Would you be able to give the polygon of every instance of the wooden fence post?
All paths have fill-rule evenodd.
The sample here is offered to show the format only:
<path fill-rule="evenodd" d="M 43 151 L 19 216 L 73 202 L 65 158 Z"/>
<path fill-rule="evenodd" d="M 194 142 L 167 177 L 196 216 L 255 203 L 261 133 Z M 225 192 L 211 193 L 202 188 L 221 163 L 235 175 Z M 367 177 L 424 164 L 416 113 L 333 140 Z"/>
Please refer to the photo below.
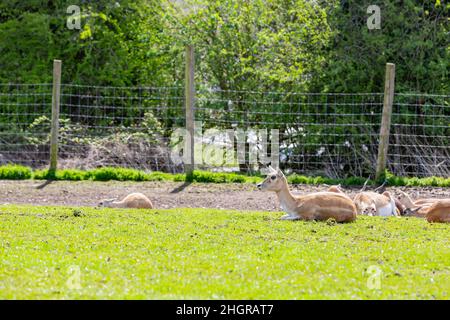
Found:
<path fill-rule="evenodd" d="M 186 134 L 187 132 L 185 148 L 184 152 L 186 153 L 185 160 L 186 161 L 184 166 L 186 174 L 192 174 L 195 167 L 194 150 L 194 114 L 195 94 L 194 71 L 195 64 L 194 53 L 194 49 L 192 45 L 187 45 L 186 48 L 185 88 L 185 104 Z"/>
<path fill-rule="evenodd" d="M 377 164 L 376 171 L 376 176 L 375 176 L 377 180 L 383 175 L 386 167 L 389 142 L 390 129 L 392 110 L 394 95 L 395 73 L 395 64 L 387 63 L 386 65 L 385 86 L 383 108 L 381 125 L 380 132 L 380 140 L 378 150 Z"/>
<path fill-rule="evenodd" d="M 61 60 L 54 60 L 53 67 L 53 79 L 52 102 L 52 113 L 51 130 L 50 153 L 50 165 L 49 172 L 55 172 L 57 168 L 58 150 L 58 143 L 59 121 L 60 97 L 61 75 Z"/>

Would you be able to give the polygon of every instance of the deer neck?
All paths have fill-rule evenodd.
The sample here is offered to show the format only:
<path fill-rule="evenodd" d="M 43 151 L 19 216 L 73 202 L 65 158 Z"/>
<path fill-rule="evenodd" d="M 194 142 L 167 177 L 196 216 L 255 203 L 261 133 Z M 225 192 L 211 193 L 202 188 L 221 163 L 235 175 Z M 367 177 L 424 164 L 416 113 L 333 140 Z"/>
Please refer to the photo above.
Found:
<path fill-rule="evenodd" d="M 115 201 L 111 203 L 111 207 L 114 208 L 123 208 L 125 206 L 123 202 L 121 201 Z"/>
<path fill-rule="evenodd" d="M 280 190 L 276 192 L 278 199 L 280 203 L 280 208 L 281 206 L 282 210 L 289 214 L 296 214 L 295 209 L 297 205 L 296 206 L 296 201 L 289 189 L 287 182 L 286 182 Z"/>
<path fill-rule="evenodd" d="M 403 203 L 405 206 L 406 207 L 410 209 L 416 207 L 416 206 L 413 202 L 411 198 L 407 195 L 403 198 Z"/>

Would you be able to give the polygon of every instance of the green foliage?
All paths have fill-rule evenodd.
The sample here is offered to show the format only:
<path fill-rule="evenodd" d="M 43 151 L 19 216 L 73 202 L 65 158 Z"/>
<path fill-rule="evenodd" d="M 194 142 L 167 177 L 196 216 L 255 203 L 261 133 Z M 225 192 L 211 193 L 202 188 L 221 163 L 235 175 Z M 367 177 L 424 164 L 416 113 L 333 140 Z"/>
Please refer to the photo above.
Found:
<path fill-rule="evenodd" d="M 199 171 L 195 170 L 192 174 L 186 176 L 186 181 L 194 182 L 213 183 L 240 183 L 251 182 L 255 181 L 255 178 L 250 177 L 239 174 L 233 173 L 219 173 L 215 172 Z"/>
<path fill-rule="evenodd" d="M 85 180 L 89 179 L 89 172 L 75 169 L 61 169 L 54 172 L 44 169 L 42 170 L 35 170 L 33 173 L 33 178 L 37 180 L 65 180 L 78 181 Z"/>
<path fill-rule="evenodd" d="M 419 2 L 415 0 L 404 1 L 401 5 L 392 0 L 381 3 L 381 29 L 369 30 L 366 25 L 370 0 L 321 1 L 289 0 L 284 1 L 188 0 L 180 3 L 157 0 L 143 0 L 99 1 L 78 3 L 81 9 L 81 30 L 69 30 L 65 24 L 69 16 L 65 9 L 74 2 L 68 0 L 50 1 L 29 1 L 5 0 L 0 6 L 0 82 L 51 82 L 51 61 L 56 58 L 63 59 L 63 82 L 99 85 L 131 85 L 141 83 L 151 85 L 170 85 L 183 83 L 183 46 L 188 43 L 196 46 L 200 82 L 209 88 L 217 87 L 223 90 L 257 90 L 363 92 L 383 92 L 385 62 L 393 62 L 397 64 L 396 85 L 397 91 L 414 91 L 434 93 L 447 93 L 449 68 L 448 19 L 449 5 L 437 1 Z"/>
<path fill-rule="evenodd" d="M 60 144 L 65 146 L 70 145 L 80 145 L 92 143 L 95 137 L 91 139 L 87 136 L 83 134 L 84 130 L 80 124 L 72 123 L 71 119 L 60 117 L 59 122 L 58 138 Z M 33 134 L 26 134 L 26 142 L 32 145 L 42 145 L 50 143 L 51 133 L 51 119 L 45 115 L 35 118 L 25 131 Z"/>
<path fill-rule="evenodd" d="M 411 177 L 401 177 L 395 176 L 387 170 L 384 176 L 386 178 L 381 178 L 380 181 L 385 179 L 388 185 L 393 186 L 403 186 L 426 187 L 450 187 L 450 178 L 438 177 L 433 177 L 435 176 L 423 178 Z"/>
<path fill-rule="evenodd" d="M 14 179 L 19 180 L 26 179 L 47 180 L 45 179 L 79 181 L 83 180 L 104 181 L 114 180 L 121 181 L 164 181 L 187 182 L 212 183 L 246 183 L 255 184 L 262 181 L 264 177 L 260 175 L 247 175 L 236 173 L 230 173 L 212 172 L 196 170 L 191 175 L 181 174 L 174 174 L 159 172 L 152 172 L 148 173 L 134 169 L 124 168 L 107 167 L 90 170 L 66 169 L 60 169 L 53 173 L 46 169 L 32 171 L 32 169 L 27 167 L 16 165 L 5 165 L 0 167 L 0 179 Z M 450 178 L 436 177 L 421 178 L 413 177 L 397 177 L 386 171 L 385 175 L 377 181 L 369 180 L 367 185 L 378 185 L 386 180 L 388 186 L 446 187 L 450 187 Z M 293 174 L 287 176 L 288 183 L 293 184 L 306 184 L 317 185 L 322 184 L 335 185 L 340 184 L 344 186 L 359 186 L 364 184 L 367 179 L 360 177 L 351 177 L 344 179 L 334 179 L 320 176 L 314 177 Z"/>
<path fill-rule="evenodd" d="M 79 181 L 83 180 L 104 181 L 114 180 L 121 181 L 171 181 L 178 176 L 166 173 L 158 172 L 145 173 L 145 172 L 138 170 L 126 168 L 103 167 L 101 168 L 89 170 L 67 169 L 60 169 L 53 173 L 46 169 L 40 170 L 35 170 L 32 177 L 37 180 L 44 180 L 48 179 L 57 180 Z M 183 179 L 178 181 L 184 181 L 184 176 Z"/>
<path fill-rule="evenodd" d="M 4 0 L 0 5 L 0 83 L 50 83 L 52 79 L 52 60 L 57 58 L 63 61 L 63 83 L 103 86 L 175 86 L 184 84 L 184 46 L 189 43 L 195 46 L 198 107 L 196 118 L 205 120 L 205 127 L 229 128 L 232 123 L 245 130 L 252 122 L 254 128 L 272 126 L 279 130 L 282 143 L 293 144 L 292 155 L 305 154 L 305 163 L 321 163 L 325 159 L 317 154 L 320 144 L 326 146 L 327 152 L 341 156 L 342 172 L 332 176 L 351 179 L 353 175 L 367 176 L 374 165 L 368 158 L 357 168 L 351 167 L 353 157 L 360 158 L 374 150 L 355 150 L 354 146 L 372 146 L 379 121 L 375 107 L 380 101 L 373 97 L 367 98 L 293 95 L 287 92 L 383 92 L 386 61 L 396 63 L 396 92 L 420 92 L 448 94 L 450 64 L 448 39 L 449 29 L 448 19 L 450 6 L 442 1 L 402 1 L 386 0 L 381 3 L 381 30 L 369 30 L 366 25 L 368 7 L 373 1 L 338 0 L 324 1 L 290 0 L 281 1 L 201 0 L 171 1 L 156 0 L 84 1 L 78 4 L 81 8 L 81 30 L 68 30 L 66 8 L 74 2 L 67 0 L 50 1 L 36 0 L 30 1 Z M 61 119 L 61 139 L 64 145 L 82 150 L 86 145 L 95 143 L 103 149 L 107 141 L 120 141 L 137 145 L 144 139 L 153 142 L 169 136 L 177 120 L 182 120 L 181 93 L 170 92 L 170 97 L 177 96 L 177 101 L 161 101 L 160 93 L 139 93 L 138 109 L 131 88 L 118 93 L 105 90 L 97 93 L 96 105 L 114 106 L 123 113 L 118 121 L 110 108 L 87 108 L 83 124 L 76 123 L 79 119 Z M 31 144 L 36 147 L 49 142 L 49 116 L 34 118 L 28 106 L 44 106 L 37 114 L 50 112 L 51 87 L 22 89 L 7 86 L 0 91 L 0 104 L 9 111 L 0 115 L 0 121 L 12 124 L 7 130 L 18 134 L 11 138 L 11 145 Z M 419 136 L 449 136 L 447 99 L 435 97 L 396 97 L 395 121 L 410 125 L 417 120 L 414 114 L 433 114 L 421 119 Z M 71 95 L 62 96 L 73 106 L 93 104 L 90 89 L 83 88 Z M 98 129 L 82 132 L 82 127 L 113 126 L 117 128 L 113 136 Z M 392 129 L 405 138 L 412 132 L 406 124 Z M 354 126 L 347 126 L 348 118 L 340 115 L 357 114 L 361 111 L 362 116 L 352 119 Z M 298 127 L 300 123 L 306 123 L 301 132 L 286 134 L 293 127 Z M 318 168 L 304 168 L 297 160 L 295 170 L 307 172 Z M 428 145 L 427 139 L 419 138 L 413 144 Z M 320 126 L 316 124 L 334 122 L 336 126 Z M 126 129 L 141 131 L 130 135 L 126 134 Z M 443 138 L 439 145 L 448 145 L 448 138 Z M 406 151 L 400 148 L 396 152 L 402 155 Z M 144 118 L 141 124 L 132 120 Z M 142 109 L 152 109 L 142 115 Z"/>
<path fill-rule="evenodd" d="M 5 0 L 0 5 L 0 82 L 51 82 L 51 67 L 53 59 L 61 59 L 63 63 L 63 83 L 85 83 L 99 85 L 114 85 L 119 86 L 135 84 L 138 80 L 145 80 L 150 86 L 170 82 L 173 78 L 172 64 L 168 62 L 163 52 L 170 43 L 170 34 L 164 33 L 163 21 L 160 16 L 161 11 L 154 15 L 155 8 L 162 8 L 159 0 L 146 1 L 142 0 L 101 1 L 76 3 L 81 9 L 81 30 L 69 30 L 65 24 L 70 15 L 66 13 L 66 8 L 74 2 L 68 0 L 50 1 L 27 1 Z"/>
<path fill-rule="evenodd" d="M 335 185 L 340 184 L 344 186 L 356 186 L 365 184 L 366 179 L 359 177 L 350 177 L 343 179 L 332 179 L 332 178 L 317 176 L 319 177 L 313 177 L 294 174 L 287 176 L 288 183 L 293 184 L 308 184 L 317 185 L 322 184 Z M 376 183 L 373 181 L 369 180 L 367 184 L 372 185 Z"/>
<path fill-rule="evenodd" d="M 104 167 L 106 168 L 101 168 L 88 171 L 88 177 L 95 181 L 106 181 L 110 180 L 127 181 L 146 181 L 146 174 L 143 172 L 138 170 L 125 168 L 116 168 Z"/>
<path fill-rule="evenodd" d="M 447 299 L 450 293 L 448 236 L 450 231 L 449 224 L 429 224 L 424 218 L 391 218 L 360 216 L 354 223 L 344 224 L 279 220 L 280 212 L 241 212 L 228 210 L 194 209 L 149 210 L 14 206 L 0 206 L 0 234 L 3 242 L 0 269 L 0 299 L 243 299 Z M 377 284 L 377 273 L 380 277 L 380 289 L 368 286 Z M 80 284 L 78 289 L 68 287 L 68 278 L 75 285 Z M 79 274 L 73 272 L 75 267 L 79 270 Z"/>
<path fill-rule="evenodd" d="M 9 164 L 11 165 L 6 165 L 0 166 L 0 179 L 9 180 L 19 180 L 28 179 L 32 178 L 32 171 L 30 168 L 18 165 L 13 165 Z"/>
<path fill-rule="evenodd" d="M 168 181 L 175 180 L 176 175 L 171 174 L 162 172 L 153 172 L 146 174 L 146 181 Z M 179 181 L 181 181 L 180 179 Z"/>
<path fill-rule="evenodd" d="M 328 2 L 328 20 L 334 35 L 326 65 L 323 70 L 323 77 L 313 79 L 316 84 L 316 90 L 324 90 L 332 92 L 384 92 L 385 63 L 391 62 L 396 64 L 396 92 L 419 92 L 448 94 L 449 88 L 450 52 L 448 38 L 449 26 L 448 19 L 450 6 L 434 1 L 428 1 L 406 0 L 401 2 L 390 0 L 376 3 L 370 0 L 346 0 Z M 381 29 L 369 30 L 366 24 L 367 20 L 371 14 L 367 13 L 368 5 L 378 4 L 381 12 Z"/>
<path fill-rule="evenodd" d="M 324 61 L 323 51 L 327 44 L 330 33 L 325 10 L 317 3 L 302 0 L 276 1 L 251 1 L 245 2 L 236 0 L 226 1 L 200 1 L 187 1 L 187 6 L 196 7 L 183 15 L 177 6 L 172 6 L 172 15 L 178 17 L 184 27 L 185 38 L 195 45 L 198 53 L 202 58 L 199 62 L 199 68 L 209 86 L 216 86 L 223 90 L 242 90 L 270 88 L 270 90 L 276 90 L 282 87 L 284 91 L 297 90 L 305 90 L 308 86 L 308 77 L 314 76 Z"/>
<path fill-rule="evenodd" d="M 187 42 L 196 46 L 199 74 L 206 87 L 218 87 L 223 90 L 247 90 L 251 89 L 292 91 L 383 92 L 385 62 L 393 62 L 397 64 L 396 83 L 397 91 L 414 91 L 434 93 L 447 93 L 449 65 L 448 28 L 449 5 L 438 1 L 421 2 L 414 0 L 403 1 L 400 6 L 395 0 L 387 0 L 379 4 L 381 11 L 381 29 L 369 30 L 365 24 L 369 16 L 366 9 L 374 2 L 369 0 L 320 1 L 290 0 L 283 1 L 193 0 L 178 2 L 155 0 L 132 0 L 83 2 L 78 4 L 81 8 L 81 30 L 69 30 L 66 25 L 67 17 L 66 8 L 74 2 L 68 0 L 50 1 L 29 1 L 5 0 L 0 6 L 0 82 L 51 82 L 51 61 L 56 58 L 63 59 L 63 82 L 102 85 L 130 85 L 140 83 L 151 85 L 170 85 L 183 83 L 183 47 Z"/>

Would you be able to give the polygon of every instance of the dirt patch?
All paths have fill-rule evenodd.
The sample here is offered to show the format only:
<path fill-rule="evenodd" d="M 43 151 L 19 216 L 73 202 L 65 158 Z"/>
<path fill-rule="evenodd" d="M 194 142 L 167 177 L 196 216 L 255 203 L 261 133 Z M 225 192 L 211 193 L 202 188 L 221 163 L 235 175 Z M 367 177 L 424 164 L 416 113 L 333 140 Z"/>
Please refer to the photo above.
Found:
<path fill-rule="evenodd" d="M 42 181 L 27 180 L 23 181 L 12 181 L 2 180 L 0 184 L 0 204 L 24 204 L 47 205 L 82 206 L 95 206 L 103 199 L 116 197 L 121 198 L 132 192 L 142 192 L 150 198 L 156 208 L 175 208 L 179 207 L 233 209 L 244 210 L 279 211 L 278 202 L 274 193 L 258 191 L 255 186 L 248 184 L 220 184 L 157 182 L 102 182 L 82 181 L 78 182 L 66 181 L 57 181 L 46 184 Z M 450 198 L 450 188 L 416 187 L 398 187 L 385 189 L 396 194 L 401 190 L 407 192 L 414 198 L 426 197 L 435 198 Z M 292 185 L 293 194 L 302 194 L 326 190 L 329 186 Z M 343 188 L 348 195 L 353 196 L 360 188 Z"/>

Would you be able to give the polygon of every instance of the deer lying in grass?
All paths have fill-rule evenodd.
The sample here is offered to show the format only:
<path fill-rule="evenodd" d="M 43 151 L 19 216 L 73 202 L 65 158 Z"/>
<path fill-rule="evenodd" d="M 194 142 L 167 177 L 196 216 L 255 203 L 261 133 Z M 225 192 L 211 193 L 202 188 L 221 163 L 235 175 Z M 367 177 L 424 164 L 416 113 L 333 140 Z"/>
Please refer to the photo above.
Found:
<path fill-rule="evenodd" d="M 322 192 L 314 193 L 302 196 L 294 196 L 290 191 L 286 178 L 280 169 L 276 170 L 269 166 L 270 172 L 264 181 L 257 186 L 260 190 L 267 191 L 273 191 L 277 194 L 281 207 L 287 214 L 280 218 L 284 220 L 327 220 L 331 218 L 339 222 L 349 222 L 356 219 L 356 210 L 355 206 L 350 198 L 342 194 L 333 192 Z"/>
<path fill-rule="evenodd" d="M 387 196 L 390 198 L 392 197 L 394 201 L 395 205 L 397 209 L 397 214 L 399 214 L 401 216 L 405 214 L 406 214 L 407 211 L 405 206 L 395 197 L 390 195 L 391 194 L 385 194 Z M 381 186 L 377 187 L 374 191 L 375 192 L 382 194 L 385 192 L 387 181 L 385 180 Z M 368 182 L 367 180 L 365 184 Z"/>
<path fill-rule="evenodd" d="M 428 222 L 437 222 L 450 223 L 450 199 L 442 199 L 434 202 L 434 204 L 428 209 L 426 214 L 426 218 Z"/>
<path fill-rule="evenodd" d="M 400 191 L 400 195 L 397 200 L 405 207 L 404 215 L 420 217 L 426 217 L 428 210 L 438 199 L 431 198 L 427 198 L 419 199 L 415 201 L 412 200 L 409 195 L 402 191 Z"/>
<path fill-rule="evenodd" d="M 116 202 L 117 198 L 104 200 L 99 203 L 99 206 L 115 208 L 125 208 L 152 209 L 153 205 L 151 201 L 142 193 L 132 193 L 128 195 L 121 201 L 117 201 Z"/>
<path fill-rule="evenodd" d="M 399 212 L 395 203 L 395 200 L 390 193 L 386 191 L 381 194 L 374 192 L 360 192 L 355 196 L 353 200 L 355 204 L 357 209 L 357 213 L 362 215 L 377 216 L 398 216 Z"/>

